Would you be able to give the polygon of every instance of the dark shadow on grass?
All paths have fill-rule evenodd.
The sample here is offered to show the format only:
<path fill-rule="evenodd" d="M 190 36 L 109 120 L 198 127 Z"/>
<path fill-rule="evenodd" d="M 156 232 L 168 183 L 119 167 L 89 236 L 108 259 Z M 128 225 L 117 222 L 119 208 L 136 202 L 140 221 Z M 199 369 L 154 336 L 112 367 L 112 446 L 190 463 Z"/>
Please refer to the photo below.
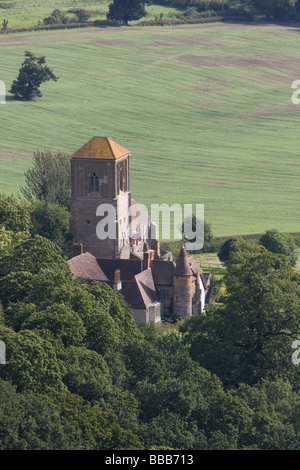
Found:
<path fill-rule="evenodd" d="M 13 101 L 17 101 L 17 100 L 14 96 L 10 95 L 6 95 L 5 100 L 7 101 L 5 102 Z"/>
<path fill-rule="evenodd" d="M 14 101 L 25 102 L 25 103 L 28 102 L 35 101 L 34 99 L 30 100 L 23 99 L 12 95 L 6 95 L 5 98 L 6 102 Z"/>

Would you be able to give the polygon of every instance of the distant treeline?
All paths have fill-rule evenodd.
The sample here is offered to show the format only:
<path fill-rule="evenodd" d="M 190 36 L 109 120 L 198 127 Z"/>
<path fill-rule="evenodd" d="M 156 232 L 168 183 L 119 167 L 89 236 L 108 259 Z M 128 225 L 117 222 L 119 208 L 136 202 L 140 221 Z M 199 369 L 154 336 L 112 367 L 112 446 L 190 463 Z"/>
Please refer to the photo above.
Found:
<path fill-rule="evenodd" d="M 187 10 L 192 9 L 196 12 L 201 13 L 206 16 L 222 15 L 237 16 L 244 16 L 253 17 L 257 15 L 265 16 L 267 19 L 284 20 L 298 19 L 300 15 L 300 0 L 153 0 L 153 3 L 173 7 L 181 8 Z"/>

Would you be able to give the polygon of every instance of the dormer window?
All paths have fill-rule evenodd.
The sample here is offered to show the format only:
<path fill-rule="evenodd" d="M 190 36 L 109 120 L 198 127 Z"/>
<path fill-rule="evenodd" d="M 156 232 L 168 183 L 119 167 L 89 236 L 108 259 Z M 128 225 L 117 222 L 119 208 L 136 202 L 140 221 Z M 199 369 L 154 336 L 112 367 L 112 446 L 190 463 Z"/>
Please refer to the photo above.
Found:
<path fill-rule="evenodd" d="M 95 172 L 90 177 L 90 193 L 99 193 L 99 179 Z"/>

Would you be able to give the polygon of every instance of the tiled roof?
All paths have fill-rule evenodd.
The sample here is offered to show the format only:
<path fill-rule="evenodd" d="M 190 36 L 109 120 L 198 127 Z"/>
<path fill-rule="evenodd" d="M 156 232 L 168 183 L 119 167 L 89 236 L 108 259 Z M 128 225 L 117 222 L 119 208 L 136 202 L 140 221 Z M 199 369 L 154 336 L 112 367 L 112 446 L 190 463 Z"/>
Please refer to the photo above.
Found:
<path fill-rule="evenodd" d="M 201 276 L 201 277 L 203 281 L 204 286 L 207 290 L 207 288 L 209 285 L 212 277 L 211 273 L 203 273 Z"/>
<path fill-rule="evenodd" d="M 191 268 L 194 275 L 195 276 L 196 276 L 198 272 L 202 280 L 205 289 L 210 284 L 211 278 L 211 274 L 209 273 L 204 273 L 200 266 L 199 265 L 192 256 L 188 258 L 188 262 L 189 262 Z"/>
<path fill-rule="evenodd" d="M 147 269 L 135 276 L 132 282 L 128 284 L 122 293 L 127 303 L 134 309 L 146 309 L 154 302 L 158 301 L 158 297 L 156 292 L 151 269 Z"/>
<path fill-rule="evenodd" d="M 178 259 L 176 263 L 175 275 L 178 276 L 190 276 L 193 274 L 187 257 L 185 248 L 183 246 L 180 251 Z"/>
<path fill-rule="evenodd" d="M 96 159 L 115 160 L 131 153 L 126 149 L 107 137 L 98 137 L 96 136 L 91 139 L 72 155 L 71 158 L 87 158 Z"/>
<path fill-rule="evenodd" d="M 173 285 L 173 278 L 175 271 L 175 264 L 173 261 L 151 260 L 150 266 L 153 274 L 154 281 L 156 285 Z"/>
<path fill-rule="evenodd" d="M 99 281 L 108 281 L 108 279 L 100 267 L 95 257 L 87 252 L 77 256 L 73 258 L 68 261 L 69 265 L 74 277 L 84 277 L 92 280 Z"/>
<path fill-rule="evenodd" d="M 114 278 L 114 274 L 116 269 L 120 269 L 121 275 L 121 281 L 130 281 L 136 274 L 140 273 L 141 269 L 141 259 L 110 259 L 98 258 L 97 261 L 100 267 L 107 277 L 108 279 L 113 280 Z"/>
<path fill-rule="evenodd" d="M 190 257 L 188 257 L 188 262 L 191 268 L 194 275 L 196 275 L 198 272 L 201 275 L 203 272 L 200 266 L 199 265 L 192 256 Z"/>

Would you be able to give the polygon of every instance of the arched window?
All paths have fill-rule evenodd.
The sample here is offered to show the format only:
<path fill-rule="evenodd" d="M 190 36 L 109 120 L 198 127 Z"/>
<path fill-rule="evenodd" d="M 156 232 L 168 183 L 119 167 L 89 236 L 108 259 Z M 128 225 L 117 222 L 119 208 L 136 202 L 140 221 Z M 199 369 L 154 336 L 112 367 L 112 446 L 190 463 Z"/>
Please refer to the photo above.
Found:
<path fill-rule="evenodd" d="M 93 193 L 99 193 L 99 180 L 98 176 L 94 173 L 90 176 L 90 192 Z"/>
<path fill-rule="evenodd" d="M 120 176 L 119 174 L 120 179 L 119 186 L 120 186 L 120 190 L 124 192 L 124 172 L 122 167 L 120 170 Z"/>

